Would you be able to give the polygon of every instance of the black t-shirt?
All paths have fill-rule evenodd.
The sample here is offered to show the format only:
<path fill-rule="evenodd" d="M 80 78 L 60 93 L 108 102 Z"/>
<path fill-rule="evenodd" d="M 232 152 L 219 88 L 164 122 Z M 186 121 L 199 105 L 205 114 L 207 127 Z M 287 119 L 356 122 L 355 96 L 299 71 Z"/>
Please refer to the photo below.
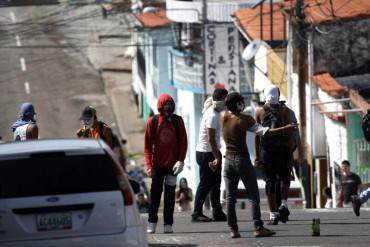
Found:
<path fill-rule="evenodd" d="M 361 180 L 359 176 L 356 174 L 352 173 L 348 176 L 343 176 L 342 178 L 342 182 L 341 182 L 343 189 L 344 202 L 347 203 L 351 202 L 351 196 L 353 195 L 357 195 L 357 191 L 358 185 L 362 184 L 361 183 Z"/>

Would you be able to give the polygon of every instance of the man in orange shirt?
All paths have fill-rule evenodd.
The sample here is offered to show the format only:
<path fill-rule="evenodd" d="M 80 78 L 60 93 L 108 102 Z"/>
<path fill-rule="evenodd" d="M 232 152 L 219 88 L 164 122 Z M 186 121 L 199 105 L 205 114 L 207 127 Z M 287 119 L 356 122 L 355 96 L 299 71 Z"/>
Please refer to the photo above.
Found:
<path fill-rule="evenodd" d="M 107 145 L 113 149 L 113 144 L 112 131 L 110 127 L 106 124 L 103 122 L 98 120 L 97 118 L 96 111 L 93 107 L 89 106 L 88 106 L 83 109 L 80 119 L 82 121 L 83 127 L 77 131 L 77 136 L 80 138 L 91 138 L 100 139 L 104 140 Z"/>

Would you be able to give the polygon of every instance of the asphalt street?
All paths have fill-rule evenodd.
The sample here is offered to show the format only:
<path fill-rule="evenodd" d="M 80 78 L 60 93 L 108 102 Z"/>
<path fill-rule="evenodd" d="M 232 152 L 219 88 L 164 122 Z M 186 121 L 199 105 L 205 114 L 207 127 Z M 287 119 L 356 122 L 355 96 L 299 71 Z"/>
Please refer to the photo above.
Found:
<path fill-rule="evenodd" d="M 276 226 L 265 226 L 276 231 L 276 236 L 265 238 L 255 238 L 253 235 L 253 224 L 250 216 L 249 209 L 238 211 L 238 222 L 242 238 L 238 239 L 230 239 L 227 224 L 226 222 L 196 223 L 192 223 L 190 213 L 176 213 L 174 227 L 174 234 L 163 234 L 162 215 L 159 216 L 159 222 L 156 234 L 149 235 L 148 239 L 150 247 L 185 247 L 236 246 L 252 246 L 265 247 L 274 246 L 278 247 L 287 246 L 302 246 L 300 247 L 327 246 L 343 247 L 352 246 L 369 246 L 370 240 L 370 211 L 361 210 L 361 217 L 356 217 L 350 209 L 343 209 L 291 210 L 290 221 L 286 224 L 280 224 Z M 317 237 L 311 236 L 311 227 L 313 218 L 320 218 L 321 236 Z M 268 219 L 268 212 L 263 212 L 263 220 Z"/>
<path fill-rule="evenodd" d="M 78 7 L 59 4 L 59 5 L 0 7 L 0 135 L 5 140 L 12 140 L 12 134 L 10 126 L 17 118 L 19 106 L 22 102 L 29 101 L 33 102 L 36 108 L 38 125 L 41 138 L 51 138 L 74 137 L 76 129 L 80 127 L 79 116 L 83 106 L 92 105 L 96 107 L 100 118 L 107 123 L 114 126 L 115 122 L 109 100 L 104 91 L 104 86 L 100 73 L 91 65 L 85 53 L 90 41 L 95 36 L 94 23 L 102 19 L 99 6 L 93 6 Z"/>

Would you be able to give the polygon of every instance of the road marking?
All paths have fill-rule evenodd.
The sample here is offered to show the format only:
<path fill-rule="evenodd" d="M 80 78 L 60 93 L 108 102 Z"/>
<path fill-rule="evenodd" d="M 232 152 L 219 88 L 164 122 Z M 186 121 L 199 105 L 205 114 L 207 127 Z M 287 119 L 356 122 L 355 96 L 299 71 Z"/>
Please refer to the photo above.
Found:
<path fill-rule="evenodd" d="M 16 42 L 17 46 L 21 46 L 21 43 L 19 35 L 16 35 Z"/>
<path fill-rule="evenodd" d="M 9 15 L 10 13 L 10 17 L 12 21 L 12 22 L 16 22 L 17 20 L 15 15 L 13 11 L 10 11 Z"/>
<path fill-rule="evenodd" d="M 26 94 L 30 94 L 30 87 L 29 82 L 25 82 L 24 85 Z"/>
<path fill-rule="evenodd" d="M 26 71 L 27 70 L 26 67 L 26 62 L 24 58 L 22 56 L 20 59 L 21 67 L 22 71 Z"/>

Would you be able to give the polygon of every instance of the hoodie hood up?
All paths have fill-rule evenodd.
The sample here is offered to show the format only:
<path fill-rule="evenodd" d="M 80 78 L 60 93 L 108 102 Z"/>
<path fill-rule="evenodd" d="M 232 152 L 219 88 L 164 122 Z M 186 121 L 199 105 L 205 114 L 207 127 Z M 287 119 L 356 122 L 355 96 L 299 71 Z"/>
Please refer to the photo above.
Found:
<path fill-rule="evenodd" d="M 175 103 L 172 97 L 169 95 L 165 93 L 159 96 L 161 97 L 158 98 L 157 107 L 158 111 L 161 115 L 165 114 L 163 113 L 163 109 L 164 105 L 169 104 L 173 107 L 172 108 L 171 114 L 174 113 L 175 109 Z"/>

